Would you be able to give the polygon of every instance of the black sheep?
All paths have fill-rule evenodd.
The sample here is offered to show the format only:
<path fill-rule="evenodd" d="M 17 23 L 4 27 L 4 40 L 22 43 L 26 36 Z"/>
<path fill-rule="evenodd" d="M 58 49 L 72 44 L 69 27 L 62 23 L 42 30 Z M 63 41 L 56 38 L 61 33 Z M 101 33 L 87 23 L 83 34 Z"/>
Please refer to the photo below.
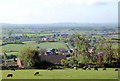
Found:
<path fill-rule="evenodd" d="M 98 71 L 98 68 L 96 67 L 93 69 Z"/>
<path fill-rule="evenodd" d="M 115 71 L 118 71 L 118 69 L 115 69 Z"/>
<path fill-rule="evenodd" d="M 13 74 L 7 74 L 7 77 L 13 77 Z"/>
<path fill-rule="evenodd" d="M 49 70 L 50 70 L 50 71 L 54 69 L 51 67 L 46 69 Z"/>
<path fill-rule="evenodd" d="M 35 72 L 34 75 L 40 74 L 39 73 L 39 72 Z"/>
<path fill-rule="evenodd" d="M 103 68 L 103 71 L 107 69 L 105 68 Z"/>
<path fill-rule="evenodd" d="M 91 70 L 91 68 L 89 67 L 86 69 Z"/>
<path fill-rule="evenodd" d="M 14 67 L 13 69 L 10 69 L 14 71 L 15 71 Z"/>

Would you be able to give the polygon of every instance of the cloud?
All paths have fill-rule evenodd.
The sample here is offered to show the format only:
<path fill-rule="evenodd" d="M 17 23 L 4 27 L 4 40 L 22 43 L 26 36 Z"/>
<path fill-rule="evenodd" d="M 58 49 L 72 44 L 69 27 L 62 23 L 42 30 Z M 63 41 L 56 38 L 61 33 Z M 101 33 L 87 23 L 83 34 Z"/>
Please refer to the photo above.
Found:
<path fill-rule="evenodd" d="M 65 2 L 65 0 L 49 0 L 44 3 L 45 7 L 49 7 L 49 8 L 53 6 L 56 6 Z"/>
<path fill-rule="evenodd" d="M 19 6 L 17 4 L 11 3 L 0 3 L 0 9 L 6 9 L 13 8 L 17 8 Z"/>
<path fill-rule="evenodd" d="M 45 3 L 45 7 L 52 7 L 52 2 L 48 1 L 46 2 Z"/>

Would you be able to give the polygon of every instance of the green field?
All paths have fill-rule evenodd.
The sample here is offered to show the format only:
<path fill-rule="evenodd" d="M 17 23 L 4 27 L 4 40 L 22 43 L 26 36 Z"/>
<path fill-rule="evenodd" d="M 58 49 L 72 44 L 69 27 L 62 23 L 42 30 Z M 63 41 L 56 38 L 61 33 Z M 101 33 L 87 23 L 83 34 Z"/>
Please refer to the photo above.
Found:
<path fill-rule="evenodd" d="M 32 46 L 30 47 L 36 48 L 36 46 L 39 46 L 41 48 L 45 48 L 45 49 L 49 48 L 53 48 L 57 49 L 62 47 L 63 48 L 67 49 L 67 48 L 64 42 L 47 42 L 38 44 L 34 42 L 36 41 L 29 41 L 25 42 L 22 42 L 26 44 L 24 45 Z M 3 52 L 6 51 L 10 50 L 14 51 L 18 51 L 23 48 L 24 44 L 9 44 L 2 46 L 2 50 Z"/>
<path fill-rule="evenodd" d="M 80 69 L 76 70 L 72 69 L 61 69 L 63 70 L 59 69 L 50 71 L 44 70 L 36 70 L 34 69 L 30 70 L 18 70 L 14 71 L 8 70 L 3 70 L 2 73 L 2 78 L 5 79 L 118 79 L 118 72 L 115 72 L 113 68 L 110 68 L 105 71 L 102 70 L 102 68 L 99 68 L 99 71 L 94 71 L 93 69 L 91 70 L 84 70 Z M 5 76 L 9 73 L 13 73 L 13 77 L 11 78 L 12 77 L 7 77 Z M 38 71 L 41 73 L 38 75 L 34 76 L 33 74 Z"/>
<path fill-rule="evenodd" d="M 2 46 L 2 51 L 4 52 L 5 51 L 12 50 L 16 51 L 20 50 L 23 46 L 22 44 L 9 44 Z"/>
<path fill-rule="evenodd" d="M 44 49 L 49 48 L 53 48 L 57 49 L 62 47 L 63 48 L 67 49 L 67 48 L 64 42 L 45 42 L 38 44 L 34 42 L 36 41 L 28 41 L 26 42 L 22 42 L 25 43 L 27 45 L 28 45 L 34 48 L 37 46 L 39 46 L 41 48 L 46 48 Z"/>

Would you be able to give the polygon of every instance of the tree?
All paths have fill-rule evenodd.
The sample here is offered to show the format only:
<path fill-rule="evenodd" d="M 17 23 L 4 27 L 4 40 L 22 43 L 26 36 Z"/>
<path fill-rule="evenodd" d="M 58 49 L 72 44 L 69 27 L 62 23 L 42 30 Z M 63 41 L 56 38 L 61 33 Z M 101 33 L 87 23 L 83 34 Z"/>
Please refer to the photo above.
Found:
<path fill-rule="evenodd" d="M 58 51 L 60 54 L 65 53 L 66 49 L 65 51 L 65 48 L 58 48 Z"/>
<path fill-rule="evenodd" d="M 119 61 L 120 63 L 120 48 L 119 47 L 115 49 L 114 52 L 114 56 L 118 63 Z"/>
<path fill-rule="evenodd" d="M 8 35 L 10 38 L 13 32 L 11 29 L 8 33 Z"/>
<path fill-rule="evenodd" d="M 39 52 L 42 56 L 43 55 L 47 52 L 46 49 L 40 49 Z"/>
<path fill-rule="evenodd" d="M 39 63 L 40 59 L 39 58 L 39 54 L 38 50 L 32 49 L 32 48 L 28 46 L 24 46 L 23 49 L 22 48 L 19 52 L 19 56 L 24 65 L 24 67 L 32 67 L 37 63 Z"/>
<path fill-rule="evenodd" d="M 40 44 L 41 40 L 37 38 L 36 37 L 35 42 L 38 44 Z"/>
<path fill-rule="evenodd" d="M 76 33 L 75 43 L 79 56 L 80 61 L 85 64 L 89 62 L 90 56 L 89 52 L 88 51 L 88 50 L 90 46 L 87 42 L 86 40 L 79 36 L 81 35 L 77 34 Z"/>
<path fill-rule="evenodd" d="M 104 53 L 104 58 L 103 58 L 105 63 L 107 63 L 111 64 L 112 62 L 113 57 L 114 53 L 113 55 L 112 42 L 110 41 L 106 41 L 105 43 L 104 41 L 104 45 L 102 49 L 102 50 Z"/>
<path fill-rule="evenodd" d="M 70 67 L 79 66 L 79 59 L 78 59 L 74 57 L 69 57 L 68 59 L 64 61 L 64 64 L 70 66 Z"/>
<path fill-rule="evenodd" d="M 6 66 L 7 56 L 7 55 L 4 51 L 4 63 Z"/>

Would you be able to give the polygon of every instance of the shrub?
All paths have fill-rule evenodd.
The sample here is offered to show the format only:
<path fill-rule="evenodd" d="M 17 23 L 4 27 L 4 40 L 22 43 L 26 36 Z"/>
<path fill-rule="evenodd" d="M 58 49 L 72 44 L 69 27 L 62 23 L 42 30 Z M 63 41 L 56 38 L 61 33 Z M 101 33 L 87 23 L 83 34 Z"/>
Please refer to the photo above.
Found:
<path fill-rule="evenodd" d="M 2 70 L 5 70 L 16 69 L 18 68 L 18 65 L 3 65 L 1 66 Z"/>

